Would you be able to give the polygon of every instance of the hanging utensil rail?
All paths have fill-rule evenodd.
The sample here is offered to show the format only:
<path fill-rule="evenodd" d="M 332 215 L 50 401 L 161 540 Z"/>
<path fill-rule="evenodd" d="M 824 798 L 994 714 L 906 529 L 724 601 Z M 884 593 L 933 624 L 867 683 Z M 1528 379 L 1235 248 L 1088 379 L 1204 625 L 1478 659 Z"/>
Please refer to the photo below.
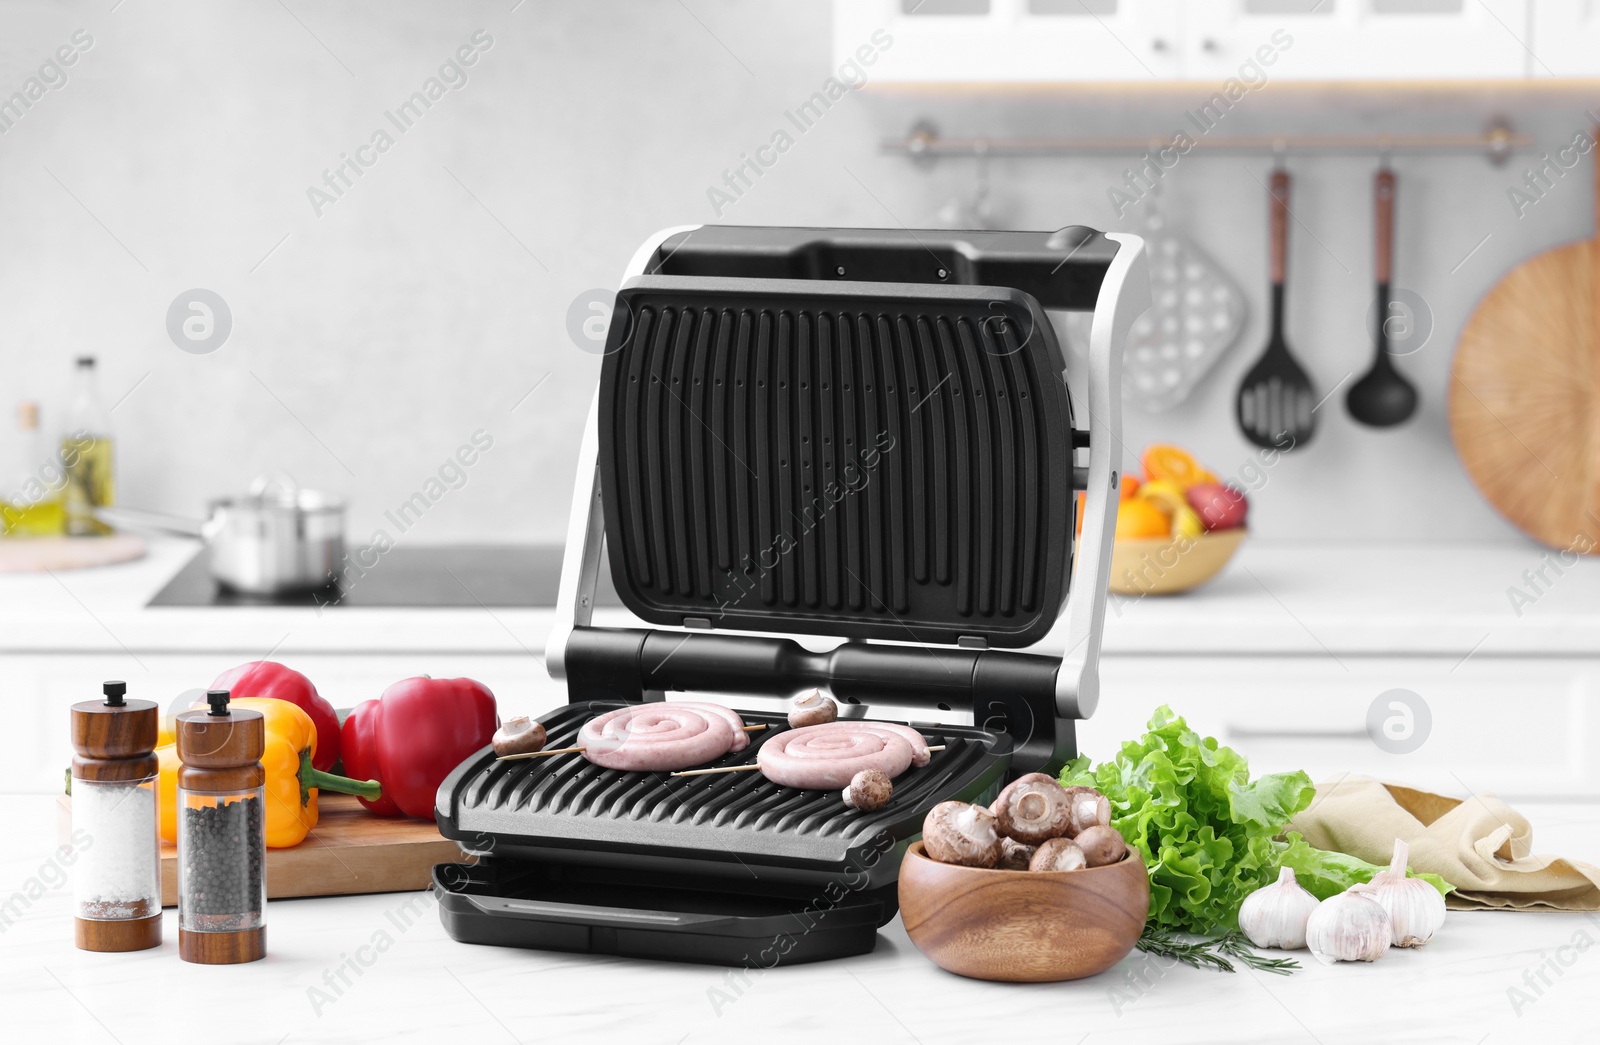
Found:
<path fill-rule="evenodd" d="M 1298 153 L 1367 155 L 1408 152 L 1446 154 L 1482 153 L 1497 166 L 1513 153 L 1531 148 L 1534 140 L 1530 134 L 1516 132 L 1506 125 L 1498 125 L 1480 134 L 1457 134 L 1214 136 L 1189 133 L 1189 151 L 1287 154 Z M 1079 155 L 1086 152 L 1133 153 L 1176 147 L 1177 132 L 1167 136 L 999 137 L 945 138 L 925 124 L 919 124 L 904 138 L 883 140 L 880 147 L 886 153 L 901 153 L 922 160 L 950 157 L 1000 156 L 1037 157 Z"/>

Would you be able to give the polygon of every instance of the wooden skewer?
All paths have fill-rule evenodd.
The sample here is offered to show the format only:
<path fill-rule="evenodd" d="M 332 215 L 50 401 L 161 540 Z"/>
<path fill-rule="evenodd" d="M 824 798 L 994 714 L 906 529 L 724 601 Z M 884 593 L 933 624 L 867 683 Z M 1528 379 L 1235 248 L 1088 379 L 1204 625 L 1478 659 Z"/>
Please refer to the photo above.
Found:
<path fill-rule="evenodd" d="M 499 756 L 495 761 L 521 760 L 561 754 L 580 753 L 586 749 L 581 746 L 566 748 L 552 749 Z"/>
<path fill-rule="evenodd" d="M 669 775 L 676 777 L 706 775 L 756 770 L 762 768 L 756 763 L 751 763 L 732 766 L 709 768 L 675 772 Z"/>
<path fill-rule="evenodd" d="M 585 749 L 584 745 L 566 748 L 552 749 L 514 754 L 497 757 L 496 761 L 521 760 L 553 755 L 576 753 L 582 753 Z M 769 728 L 766 724 L 745 725 L 741 728 L 747 732 L 761 731 Z"/>
<path fill-rule="evenodd" d="M 755 770 L 760 768 L 759 764 L 752 763 L 739 765 L 682 771 L 671 773 L 673 777 L 707 775 Z M 946 745 L 928 746 L 929 752 L 946 750 Z"/>

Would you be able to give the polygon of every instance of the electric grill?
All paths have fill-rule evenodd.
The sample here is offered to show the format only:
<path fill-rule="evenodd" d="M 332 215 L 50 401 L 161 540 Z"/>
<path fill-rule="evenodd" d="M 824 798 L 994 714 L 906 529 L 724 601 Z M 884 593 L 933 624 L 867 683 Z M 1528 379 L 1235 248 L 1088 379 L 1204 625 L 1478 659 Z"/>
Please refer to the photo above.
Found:
<path fill-rule="evenodd" d="M 846 808 L 837 793 L 785 789 L 752 772 L 686 777 L 603 769 L 574 754 L 499 763 L 488 748 L 459 765 L 438 790 L 437 823 L 476 858 L 434 868 L 445 928 L 460 941 L 764 967 L 866 952 L 896 911 L 896 869 L 931 806 L 948 799 L 988 802 L 1005 781 L 1028 771 L 1053 772 L 1075 753 L 1074 721 L 1092 714 L 1118 481 L 1121 342 L 1149 298 L 1140 239 L 1071 227 L 1052 233 L 703 227 L 666 230 L 640 248 L 617 299 L 585 436 L 547 668 L 567 685 L 569 704 L 542 718 L 550 747 L 572 746 L 581 723 L 608 710 L 681 692 L 722 695 L 757 731 L 747 749 L 713 764 L 753 763 L 761 744 L 787 726 L 783 716 L 738 708 L 739 697 L 783 697 L 818 686 L 838 700 L 843 716 L 906 720 L 944 750 L 896 779 L 891 803 L 874 813 Z M 1064 361 L 1045 309 L 1093 311 L 1086 381 L 1087 427 L 1074 427 Z M 596 627 L 591 616 L 603 557 L 624 604 L 646 627 Z M 972 726 L 918 721 L 935 710 L 971 712 Z M 1088 491 L 1081 534 L 1074 540 L 1075 490 Z"/>

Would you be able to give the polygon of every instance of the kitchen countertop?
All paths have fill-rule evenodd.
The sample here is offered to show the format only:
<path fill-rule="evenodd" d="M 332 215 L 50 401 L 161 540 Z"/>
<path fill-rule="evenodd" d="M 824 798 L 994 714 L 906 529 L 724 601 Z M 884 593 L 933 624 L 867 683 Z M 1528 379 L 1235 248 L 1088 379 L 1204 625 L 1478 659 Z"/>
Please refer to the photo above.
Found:
<path fill-rule="evenodd" d="M 565 1040 L 683 1043 L 727 1041 L 743 1045 L 826 1040 L 917 1043 L 1023 1040 L 1070 1044 L 1095 1041 L 1332 1043 L 1402 1041 L 1420 1043 L 1572 1042 L 1592 1039 L 1600 977 L 1600 915 L 1452 912 L 1434 942 L 1420 952 L 1392 950 L 1377 964 L 1322 967 L 1301 952 L 1304 969 L 1288 978 L 1242 970 L 1233 975 L 1174 967 L 1134 954 L 1105 975 L 1069 984 L 1005 985 L 966 980 L 938 970 L 914 950 L 897 919 L 882 931 L 874 953 L 845 960 L 760 972 L 462 945 L 447 938 L 429 893 L 275 901 L 268 907 L 268 958 L 238 967 L 195 967 L 177 959 L 175 912 L 168 910 L 162 948 L 134 954 L 91 954 L 72 947 L 68 890 L 55 879 L 55 809 L 52 797 L 0 796 L 0 981 L 5 982 L 7 1040 L 129 1044 L 214 1040 L 232 1042 L 483 1042 Z M 1536 827 L 1536 849 L 1600 862 L 1600 806 L 1522 805 Z"/>
<path fill-rule="evenodd" d="M 1457 546 L 1259 546 L 1247 542 L 1223 573 L 1206 588 L 1180 597 L 1110 597 L 1104 641 L 1105 655 L 1242 653 L 1465 656 L 1470 653 L 1523 655 L 1595 653 L 1600 626 L 1600 559 L 1562 565 L 1554 553 L 1531 545 Z M 380 652 L 423 649 L 467 653 L 541 653 L 552 615 L 549 609 L 507 608 L 426 609 L 146 607 L 148 602 L 196 552 L 193 542 L 157 539 L 141 562 L 82 571 L 0 575 L 0 652 L 167 651 Z M 622 623 L 633 619 L 622 610 L 599 610 L 597 623 Z M 1511 588 L 1519 588 L 1525 597 L 1514 606 Z M 1524 575 L 1543 568 L 1544 581 Z"/>

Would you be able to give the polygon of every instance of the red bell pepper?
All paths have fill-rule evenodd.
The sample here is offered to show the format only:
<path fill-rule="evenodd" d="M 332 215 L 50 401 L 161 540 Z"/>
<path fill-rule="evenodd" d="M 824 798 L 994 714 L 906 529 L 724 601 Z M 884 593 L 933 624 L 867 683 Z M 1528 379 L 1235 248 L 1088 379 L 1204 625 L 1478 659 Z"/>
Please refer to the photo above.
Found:
<path fill-rule="evenodd" d="M 436 791 L 444 779 L 460 762 L 489 744 L 499 724 L 495 699 L 489 688 L 471 679 L 434 679 L 424 676 L 403 680 L 388 687 L 379 698 L 358 704 L 345 719 L 341 740 L 346 775 L 379 780 L 384 793 L 377 799 L 361 799 L 362 804 L 375 813 L 433 820 Z"/>
<path fill-rule="evenodd" d="M 309 715 L 315 727 L 317 738 L 316 751 L 312 764 L 317 770 L 329 771 L 341 757 L 340 727 L 334 707 L 319 694 L 314 684 L 304 675 L 276 662 L 257 661 L 243 664 L 223 673 L 212 684 L 210 689 L 229 690 L 235 698 L 268 698 L 284 700 L 297 706 Z"/>

